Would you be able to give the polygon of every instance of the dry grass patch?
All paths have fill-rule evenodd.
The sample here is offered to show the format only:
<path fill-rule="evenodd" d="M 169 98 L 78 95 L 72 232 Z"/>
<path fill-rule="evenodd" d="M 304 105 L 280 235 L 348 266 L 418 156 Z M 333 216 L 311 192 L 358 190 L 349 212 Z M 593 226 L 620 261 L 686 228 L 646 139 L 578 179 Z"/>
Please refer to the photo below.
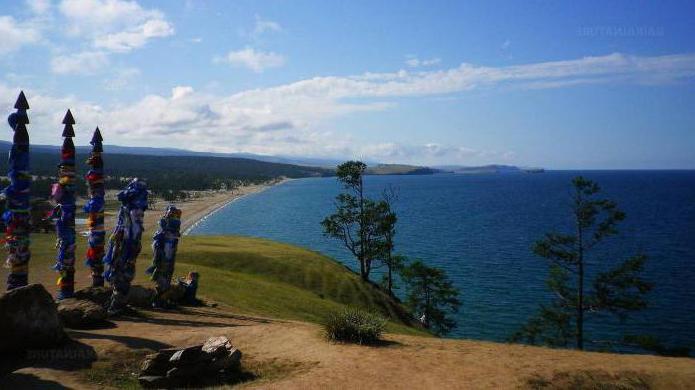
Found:
<path fill-rule="evenodd" d="M 533 389 L 554 390 L 581 390 L 587 389 L 598 390 L 645 390 L 652 389 L 650 376 L 643 373 L 628 371 L 623 371 L 615 373 L 611 373 L 600 370 L 578 370 L 580 371 L 556 372 L 550 377 L 538 375 L 534 376 L 527 381 L 527 388 Z"/>

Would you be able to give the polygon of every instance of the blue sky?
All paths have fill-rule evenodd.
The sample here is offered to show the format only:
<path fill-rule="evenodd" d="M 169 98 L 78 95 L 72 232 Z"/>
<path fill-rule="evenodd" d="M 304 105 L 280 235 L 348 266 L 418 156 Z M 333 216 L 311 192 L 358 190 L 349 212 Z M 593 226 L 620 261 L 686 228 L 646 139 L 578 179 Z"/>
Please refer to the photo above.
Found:
<path fill-rule="evenodd" d="M 101 126 L 107 144 L 174 147 L 205 151 L 243 152 L 309 157 L 356 158 L 387 162 L 470 165 L 500 163 L 553 168 L 695 168 L 695 6 L 692 2 L 586 1 L 578 2 L 288 1 L 238 1 L 0 0 L 0 102 L 9 114 L 18 90 L 24 88 L 32 107 L 30 132 L 34 143 L 59 144 L 63 110 L 71 108 L 77 120 L 78 143 L 86 144 L 95 125 Z"/>

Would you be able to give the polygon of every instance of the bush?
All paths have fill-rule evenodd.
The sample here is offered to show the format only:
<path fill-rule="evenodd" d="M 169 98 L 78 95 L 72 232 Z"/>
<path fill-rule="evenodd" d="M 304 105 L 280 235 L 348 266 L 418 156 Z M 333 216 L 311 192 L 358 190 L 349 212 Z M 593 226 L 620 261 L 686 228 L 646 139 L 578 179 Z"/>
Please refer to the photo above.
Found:
<path fill-rule="evenodd" d="M 357 308 L 347 308 L 341 311 L 331 314 L 324 326 L 327 338 L 332 341 L 351 342 L 361 344 L 372 344 L 378 341 L 385 328 L 387 320 L 379 315 Z"/>

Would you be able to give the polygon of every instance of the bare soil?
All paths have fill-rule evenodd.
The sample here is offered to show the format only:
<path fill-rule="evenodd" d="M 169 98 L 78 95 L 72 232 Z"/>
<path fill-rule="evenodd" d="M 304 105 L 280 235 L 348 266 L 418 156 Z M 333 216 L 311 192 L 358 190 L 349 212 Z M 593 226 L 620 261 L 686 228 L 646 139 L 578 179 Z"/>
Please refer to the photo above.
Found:
<path fill-rule="evenodd" d="M 125 386 L 134 384 L 134 376 L 139 362 L 145 354 L 161 348 L 192 345 L 203 342 L 208 336 L 225 335 L 244 353 L 244 369 L 250 372 L 247 381 L 237 385 L 246 388 L 304 389 L 309 388 L 362 388 L 395 389 L 418 388 L 438 389 L 591 388 L 626 389 L 695 389 L 695 359 L 583 352 L 477 341 L 442 339 L 388 334 L 379 346 L 364 346 L 330 343 L 325 340 L 319 326 L 305 323 L 236 315 L 223 307 L 212 308 L 206 307 L 173 312 L 147 311 L 115 321 L 109 329 L 70 331 L 71 336 L 79 343 L 75 348 L 95 351 L 97 361 L 87 363 L 80 361 L 51 362 L 17 370 L 0 382 L 0 388 L 23 388 L 27 386 L 47 388 L 108 388 L 121 385 L 114 378 L 125 377 Z"/>

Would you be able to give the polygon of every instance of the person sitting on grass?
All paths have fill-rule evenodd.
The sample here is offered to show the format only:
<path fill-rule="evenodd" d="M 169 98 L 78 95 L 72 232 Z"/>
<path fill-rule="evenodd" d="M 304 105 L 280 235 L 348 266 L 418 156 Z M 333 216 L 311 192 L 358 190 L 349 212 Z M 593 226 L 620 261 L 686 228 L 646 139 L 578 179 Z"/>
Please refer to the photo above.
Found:
<path fill-rule="evenodd" d="M 199 273 L 195 271 L 188 272 L 187 278 L 179 278 L 178 285 L 184 288 L 184 293 L 182 298 L 181 303 L 185 305 L 191 305 L 196 306 L 200 303 L 196 296 L 199 280 Z"/>

